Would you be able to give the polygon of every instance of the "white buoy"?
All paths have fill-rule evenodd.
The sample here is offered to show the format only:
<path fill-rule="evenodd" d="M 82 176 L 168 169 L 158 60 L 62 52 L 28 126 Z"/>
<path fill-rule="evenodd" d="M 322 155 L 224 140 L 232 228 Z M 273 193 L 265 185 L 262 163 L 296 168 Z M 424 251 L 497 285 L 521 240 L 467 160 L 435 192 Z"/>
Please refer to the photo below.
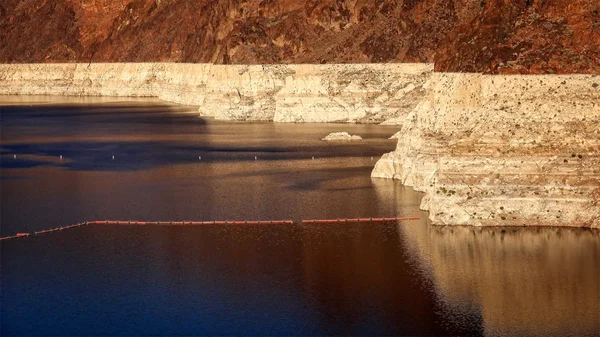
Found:
<path fill-rule="evenodd" d="M 15 153 L 13 156 L 13 159 L 16 159 L 17 157 Z"/>
<path fill-rule="evenodd" d="M 62 154 L 61 156 L 60 154 L 60 160 L 64 159 L 63 158 Z"/>
<path fill-rule="evenodd" d="M 114 154 L 113 156 L 112 154 L 112 160 L 116 159 L 115 158 Z"/>

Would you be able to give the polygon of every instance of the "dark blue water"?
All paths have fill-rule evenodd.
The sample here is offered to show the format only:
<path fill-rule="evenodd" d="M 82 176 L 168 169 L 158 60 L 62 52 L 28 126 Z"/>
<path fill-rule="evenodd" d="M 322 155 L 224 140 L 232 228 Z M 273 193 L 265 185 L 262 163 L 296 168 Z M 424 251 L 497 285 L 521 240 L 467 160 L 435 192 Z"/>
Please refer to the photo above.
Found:
<path fill-rule="evenodd" d="M 600 330 L 600 236 L 597 231 L 565 229 L 494 229 L 431 227 L 424 220 L 410 223 L 183 227 L 88 226 L 58 233 L 1 243 L 1 335 L 596 335 Z M 396 147 L 388 138 L 396 128 L 360 125 L 284 125 L 268 123 L 227 123 L 201 119 L 185 108 L 145 101 L 93 102 L 72 101 L 67 104 L 1 106 L 1 230 L 2 236 L 98 219 L 173 220 L 227 220 L 290 219 L 415 215 L 426 217 L 418 208 L 421 195 L 390 180 L 371 180 L 369 174 L 378 156 Z M 336 130 L 362 135 L 365 140 L 355 143 L 325 143 L 319 139 Z"/>

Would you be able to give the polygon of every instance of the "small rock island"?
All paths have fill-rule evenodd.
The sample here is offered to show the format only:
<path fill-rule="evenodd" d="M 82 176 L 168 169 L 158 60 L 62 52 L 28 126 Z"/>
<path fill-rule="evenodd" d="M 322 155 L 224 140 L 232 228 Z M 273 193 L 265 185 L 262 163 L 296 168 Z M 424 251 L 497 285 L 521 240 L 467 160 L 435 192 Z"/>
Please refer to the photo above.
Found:
<path fill-rule="evenodd" d="M 335 132 L 330 134 L 321 140 L 325 141 L 353 141 L 362 140 L 362 137 L 361 137 L 357 135 L 351 135 L 347 132 Z"/>

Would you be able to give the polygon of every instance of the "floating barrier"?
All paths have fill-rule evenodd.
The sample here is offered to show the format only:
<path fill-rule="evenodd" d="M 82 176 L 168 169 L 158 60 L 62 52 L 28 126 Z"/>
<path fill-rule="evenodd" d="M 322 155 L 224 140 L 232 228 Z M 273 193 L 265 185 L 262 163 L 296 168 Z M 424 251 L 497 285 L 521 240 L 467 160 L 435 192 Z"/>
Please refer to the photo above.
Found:
<path fill-rule="evenodd" d="M 45 230 L 39 231 L 34 232 L 34 235 L 37 235 L 50 233 L 54 232 L 59 231 L 70 229 L 82 226 L 89 224 L 90 223 L 85 222 L 83 223 L 79 223 L 72 225 Z"/>
<path fill-rule="evenodd" d="M 4 237 L 0 238 L 0 242 L 1 241 L 12 239 L 23 238 L 30 236 L 30 233 L 17 233 L 16 235 L 12 236 Z"/>
<path fill-rule="evenodd" d="M 38 235 L 46 234 L 70 229 L 87 225 L 130 225 L 143 226 L 148 225 L 171 226 L 188 226 L 211 225 L 273 225 L 294 224 L 294 220 L 282 220 L 234 221 L 224 220 L 226 221 L 156 221 L 152 222 L 148 221 L 116 220 L 101 220 L 99 221 L 90 221 L 67 226 L 38 231 L 34 231 L 33 235 Z M 348 223 L 367 222 L 386 222 L 397 221 L 420 220 L 420 217 L 392 217 L 388 218 L 354 218 L 322 219 L 302 220 L 301 223 L 306 224 Z M 27 233 L 18 233 L 13 236 L 1 237 L 0 241 L 12 239 L 23 238 L 31 236 L 33 234 Z"/>
<path fill-rule="evenodd" d="M 346 223 L 369 222 L 384 222 L 401 221 L 420 220 L 420 217 L 389 217 L 387 218 L 361 218 L 327 219 L 322 219 L 302 220 L 302 223 L 306 224 L 310 224 L 314 223 L 316 224 L 333 223 Z"/>

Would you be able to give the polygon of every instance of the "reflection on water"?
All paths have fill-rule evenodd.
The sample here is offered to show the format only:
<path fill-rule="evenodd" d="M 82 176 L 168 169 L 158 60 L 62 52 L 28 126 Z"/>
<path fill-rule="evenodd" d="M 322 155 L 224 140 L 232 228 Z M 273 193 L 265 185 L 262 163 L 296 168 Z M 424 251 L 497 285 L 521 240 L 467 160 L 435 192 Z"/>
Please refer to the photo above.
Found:
<path fill-rule="evenodd" d="M 2 243 L 2 318 L 4 335 L 162 335 L 324 335 L 451 335 L 480 334 L 479 316 L 466 317 L 460 326 L 441 315 L 432 290 L 421 285 L 422 280 L 409 263 L 394 224 L 334 224 L 325 226 L 303 225 L 270 226 L 140 227 L 94 226 L 21 241 Z"/>
<path fill-rule="evenodd" d="M 514 229 L 451 227 L 401 226 L 398 231 L 406 243 L 415 265 L 430 277 L 439 298 L 445 305 L 449 315 L 480 311 L 486 335 L 597 335 L 600 331 L 600 232 L 591 230 L 569 229 Z"/>
<path fill-rule="evenodd" d="M 600 232 L 571 229 L 523 229 L 431 227 L 425 220 L 398 224 L 349 224 L 266 226 L 145 227 L 92 226 L 44 236 L 1 243 L 1 335 L 311 335 L 597 335 L 600 331 Z M 141 100 L 113 102 L 89 99 L 28 106 L 23 99 L 1 105 L 0 211 L 2 235 L 50 228 L 87 220 L 104 219 L 168 220 L 348 218 L 370 216 L 427 216 L 418 209 L 421 195 L 393 181 L 368 177 L 378 155 L 394 149 L 394 141 L 387 139 L 396 128 L 364 125 L 297 125 L 265 123 L 225 123 L 201 119 L 186 108 Z M 356 143 L 327 143 L 319 139 L 333 131 L 348 131 L 366 138 Z"/>

